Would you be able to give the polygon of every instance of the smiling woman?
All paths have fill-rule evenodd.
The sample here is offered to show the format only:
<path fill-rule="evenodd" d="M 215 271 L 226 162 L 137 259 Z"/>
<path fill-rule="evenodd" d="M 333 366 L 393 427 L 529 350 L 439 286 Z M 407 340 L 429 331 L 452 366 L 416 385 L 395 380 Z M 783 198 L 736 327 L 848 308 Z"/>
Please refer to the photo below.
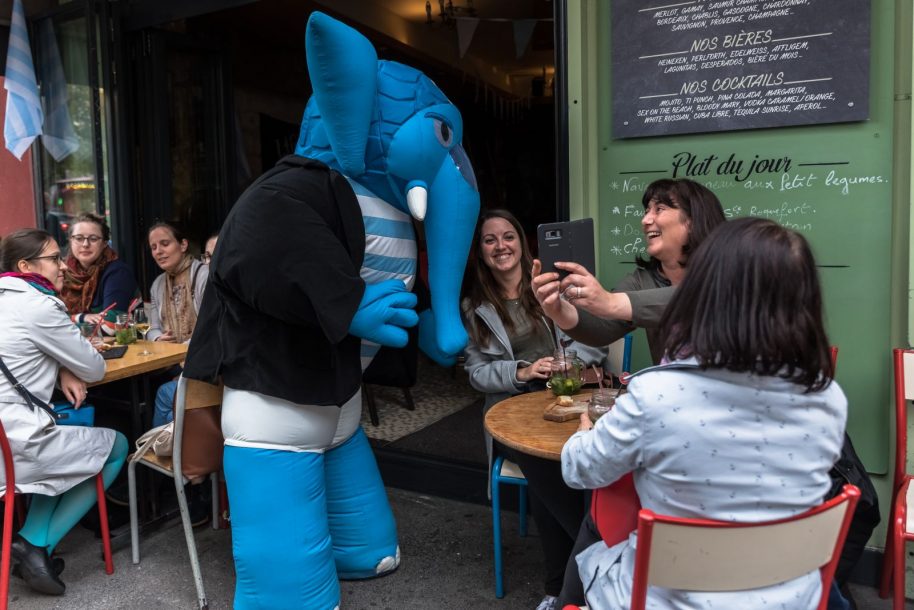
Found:
<path fill-rule="evenodd" d="M 470 260 L 462 307 L 470 340 L 466 350 L 465 368 L 473 388 L 486 394 L 484 411 L 508 396 L 543 388 L 552 371 L 553 354 L 558 346 L 553 329 L 546 319 L 530 288 L 532 260 L 522 227 L 517 219 L 507 210 L 488 210 L 482 214 L 478 225 L 476 246 Z M 566 563 L 579 525 L 584 515 L 585 495 L 564 486 L 557 462 L 522 454 L 493 441 L 487 434 L 487 448 L 491 464 L 494 454 L 501 455 L 519 465 L 527 480 L 532 512 L 543 540 L 546 575 L 543 604 L 550 604 L 561 589 Z M 576 344 L 560 333 L 561 346 L 575 351 L 590 365 L 602 366 L 607 354 L 607 347 L 593 348 Z"/>
<path fill-rule="evenodd" d="M 681 282 L 685 275 L 690 255 L 700 244 L 725 218 L 721 205 L 715 194 L 700 184 L 688 179 L 661 179 L 648 185 L 641 200 L 645 211 L 641 226 L 647 241 L 648 259 L 636 258 L 638 269 L 621 280 L 612 291 L 605 290 L 593 275 L 578 264 L 559 262 L 556 266 L 570 273 L 560 281 L 556 272 L 541 273 L 539 261 L 534 262 L 533 290 L 545 313 L 562 329 L 575 339 L 589 345 L 600 345 L 614 342 L 639 327 L 645 328 L 652 358 L 655 364 L 662 358 L 663 342 L 658 327 L 660 318 L 674 292 L 673 288 Z"/>

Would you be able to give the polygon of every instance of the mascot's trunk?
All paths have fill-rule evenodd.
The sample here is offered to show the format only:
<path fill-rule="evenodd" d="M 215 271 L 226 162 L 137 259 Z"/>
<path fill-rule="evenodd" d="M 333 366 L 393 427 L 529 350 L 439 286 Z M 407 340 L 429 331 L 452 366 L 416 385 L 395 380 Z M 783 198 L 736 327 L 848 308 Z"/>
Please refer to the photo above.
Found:
<path fill-rule="evenodd" d="M 429 191 L 428 211 L 424 222 L 428 255 L 429 274 L 432 308 L 435 319 L 435 334 L 439 349 L 446 354 L 460 354 L 466 344 L 467 338 L 459 308 L 461 284 L 479 210 L 479 195 L 474 186 L 468 182 L 452 158 L 447 157 Z"/>

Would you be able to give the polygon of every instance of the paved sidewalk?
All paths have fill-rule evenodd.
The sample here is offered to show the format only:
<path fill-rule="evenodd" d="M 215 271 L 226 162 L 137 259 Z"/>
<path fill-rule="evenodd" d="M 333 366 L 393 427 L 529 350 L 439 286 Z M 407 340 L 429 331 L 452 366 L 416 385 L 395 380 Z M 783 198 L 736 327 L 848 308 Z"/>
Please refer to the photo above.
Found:
<path fill-rule="evenodd" d="M 507 594 L 503 600 L 495 599 L 492 566 L 491 515 L 489 507 L 388 489 L 399 527 L 402 558 L 401 568 L 389 576 L 374 580 L 342 583 L 342 610 L 463 610 L 469 608 L 488 608 L 504 610 L 534 610 L 542 596 L 539 540 L 533 530 L 527 538 L 518 537 L 516 514 L 503 514 L 504 549 Z M 78 527 L 61 543 L 60 550 L 68 565 L 62 576 L 68 587 L 67 595 L 59 598 L 41 596 L 30 591 L 21 580 L 12 579 L 10 601 L 11 609 L 43 610 L 48 609 L 195 609 L 196 597 L 181 528 L 177 523 L 142 541 L 140 565 L 131 564 L 129 547 L 115 553 L 115 575 L 105 576 L 99 544 L 84 528 Z M 206 589 L 212 610 L 231 608 L 234 579 L 229 530 L 215 531 L 207 527 L 196 531 Z M 878 599 L 872 588 L 853 587 L 860 610 L 889 610 L 890 602 Z M 276 569 L 296 569 L 292 566 L 276 565 Z"/>

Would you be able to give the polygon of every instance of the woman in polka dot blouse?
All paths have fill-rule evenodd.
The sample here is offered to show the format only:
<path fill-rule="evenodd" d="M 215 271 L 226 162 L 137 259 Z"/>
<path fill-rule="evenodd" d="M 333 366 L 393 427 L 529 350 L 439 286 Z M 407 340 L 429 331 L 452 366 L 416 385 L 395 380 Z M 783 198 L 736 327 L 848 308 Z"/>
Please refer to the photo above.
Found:
<path fill-rule="evenodd" d="M 833 376 L 828 339 L 823 326 L 821 293 L 814 258 L 804 237 L 769 220 L 745 218 L 721 224 L 692 256 L 689 271 L 661 320 L 667 363 L 644 370 L 632 378 L 628 392 L 593 428 L 583 416 L 579 431 L 569 439 L 562 452 L 562 470 L 566 483 L 573 488 L 594 489 L 608 485 L 632 471 L 642 507 L 671 516 L 749 522 L 786 518 L 820 505 L 830 486 L 829 470 L 840 455 L 848 402 Z M 815 607 L 820 596 L 820 579 L 817 571 L 775 586 L 738 593 L 702 593 L 650 588 L 649 608 L 769 608 L 799 610 Z M 600 541 L 576 556 L 589 608 L 597 609 L 627 608 L 630 602 L 636 533 L 612 548 Z"/>

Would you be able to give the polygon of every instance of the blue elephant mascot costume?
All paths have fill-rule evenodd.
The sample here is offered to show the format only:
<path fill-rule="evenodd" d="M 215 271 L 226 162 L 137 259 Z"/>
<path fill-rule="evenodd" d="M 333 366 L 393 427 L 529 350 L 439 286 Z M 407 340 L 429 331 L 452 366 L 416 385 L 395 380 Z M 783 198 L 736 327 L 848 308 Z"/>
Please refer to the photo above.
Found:
<path fill-rule="evenodd" d="M 395 522 L 370 448 L 360 425 L 360 375 L 382 345 L 401 347 L 407 343 L 407 328 L 419 324 L 419 346 L 439 363 L 451 363 L 467 342 L 459 311 L 460 284 L 479 209 L 479 197 L 472 168 L 462 148 L 462 116 L 430 79 L 416 70 L 394 62 L 379 61 L 370 42 L 352 28 L 315 11 L 306 26 L 306 53 L 314 95 L 307 105 L 296 150 L 250 186 L 234 206 L 223 227 L 184 371 L 186 377 L 226 384 L 221 418 L 225 438 L 224 465 L 231 508 L 236 581 L 235 608 L 335 609 L 340 603 L 339 579 L 371 578 L 397 568 L 399 553 Z M 418 314 L 412 289 L 417 271 L 417 249 L 412 219 L 424 221 L 432 307 Z"/>

